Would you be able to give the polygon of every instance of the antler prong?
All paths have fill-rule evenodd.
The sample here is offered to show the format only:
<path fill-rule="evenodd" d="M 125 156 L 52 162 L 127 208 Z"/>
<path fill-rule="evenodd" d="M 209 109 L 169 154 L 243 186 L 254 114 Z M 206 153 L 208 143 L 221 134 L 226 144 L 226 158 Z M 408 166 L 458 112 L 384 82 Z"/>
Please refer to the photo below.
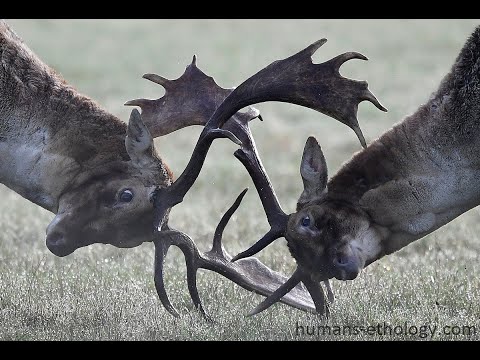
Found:
<path fill-rule="evenodd" d="M 135 100 L 131 100 L 124 103 L 125 106 L 138 106 L 142 108 L 152 100 L 144 99 L 133 99 Z"/>
<path fill-rule="evenodd" d="M 388 109 L 384 107 L 372 93 L 367 89 L 366 89 L 363 95 L 362 99 L 365 100 L 366 100 L 372 103 L 380 110 L 386 112 L 388 112 Z"/>
<path fill-rule="evenodd" d="M 335 299 L 334 294 L 331 287 L 329 280 L 328 280 L 323 281 L 323 282 L 326 288 L 327 292 L 327 298 L 331 304 L 332 303 L 333 303 Z"/>
<path fill-rule="evenodd" d="M 259 313 L 265 310 L 272 305 L 277 302 L 285 295 L 288 293 L 296 286 L 301 282 L 303 274 L 298 268 L 289 279 L 276 290 L 273 294 L 269 296 L 260 303 L 254 310 L 247 314 L 247 317 L 250 317 Z"/>
<path fill-rule="evenodd" d="M 222 246 L 222 239 L 224 230 L 228 223 L 231 217 L 240 205 L 244 197 L 248 190 L 246 187 L 238 196 L 235 201 L 232 205 L 222 217 L 216 228 L 214 235 L 212 248 L 209 252 L 226 257 Z"/>
<path fill-rule="evenodd" d="M 272 243 L 274 241 L 284 236 L 281 234 L 274 233 L 271 229 L 270 231 L 266 233 L 263 237 L 246 250 L 240 253 L 233 257 L 231 261 L 234 262 L 240 259 L 247 258 L 245 257 L 250 257 L 256 254 Z"/>
<path fill-rule="evenodd" d="M 325 295 L 320 283 L 312 280 L 310 276 L 303 274 L 302 281 L 311 295 L 315 305 L 316 311 L 319 315 L 324 315 L 329 318 L 329 308 L 327 303 L 325 300 Z"/>
<path fill-rule="evenodd" d="M 168 88 L 171 82 L 171 80 L 169 80 L 159 75 L 151 73 L 147 73 L 142 76 L 144 78 L 158 84 L 162 86 L 166 89 Z"/>
<path fill-rule="evenodd" d="M 241 146 L 242 145 L 242 141 L 234 134 L 231 131 L 223 129 L 214 129 L 205 134 L 205 135 L 212 139 L 221 138 L 227 138 L 231 140 L 234 143 Z"/>
<path fill-rule="evenodd" d="M 360 142 L 362 147 L 365 148 L 367 147 L 367 144 L 363 134 L 359 126 L 352 126 L 352 128 L 357 136 Z"/>
<path fill-rule="evenodd" d="M 358 59 L 366 61 L 368 60 L 368 58 L 362 54 L 361 54 L 357 52 L 348 52 L 341 54 L 333 58 L 327 62 L 325 63 L 332 63 L 337 70 L 346 62 L 353 59 Z"/>
<path fill-rule="evenodd" d="M 163 237 L 162 241 L 154 241 L 155 247 L 154 281 L 158 296 L 162 304 L 169 313 L 176 317 L 180 316 L 178 312 L 175 308 L 171 303 L 168 297 L 165 286 L 164 281 L 164 263 L 168 250 L 171 245 L 171 242 L 165 240 L 167 239 Z"/>
<path fill-rule="evenodd" d="M 324 45 L 327 41 L 326 37 L 321 39 L 316 41 L 304 49 L 299 52 L 295 55 L 293 56 L 300 56 L 298 55 L 312 57 L 319 48 Z"/>

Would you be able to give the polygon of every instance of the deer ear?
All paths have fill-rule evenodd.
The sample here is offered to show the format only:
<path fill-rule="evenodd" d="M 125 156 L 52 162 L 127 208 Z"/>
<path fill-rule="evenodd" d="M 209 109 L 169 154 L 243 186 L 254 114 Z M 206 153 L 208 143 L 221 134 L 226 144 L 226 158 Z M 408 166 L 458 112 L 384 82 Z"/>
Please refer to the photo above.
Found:
<path fill-rule="evenodd" d="M 148 167 L 154 163 L 155 156 L 154 155 L 154 148 L 153 139 L 148 129 L 143 122 L 141 115 L 137 109 L 133 109 L 130 116 L 127 131 L 127 135 L 125 139 L 125 144 L 127 152 L 130 157 L 132 162 L 136 167 L 143 168 Z"/>
<path fill-rule="evenodd" d="M 298 202 L 297 207 L 313 201 L 320 198 L 321 195 L 326 189 L 328 175 L 326 162 L 320 146 L 314 137 L 309 137 L 306 142 L 301 162 L 300 171 L 304 185 L 304 189 Z"/>

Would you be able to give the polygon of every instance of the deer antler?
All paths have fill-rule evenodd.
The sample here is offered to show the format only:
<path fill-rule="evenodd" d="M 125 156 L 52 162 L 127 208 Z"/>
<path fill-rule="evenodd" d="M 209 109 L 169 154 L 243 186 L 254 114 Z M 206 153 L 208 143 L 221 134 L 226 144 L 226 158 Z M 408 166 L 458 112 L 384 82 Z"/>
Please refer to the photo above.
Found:
<path fill-rule="evenodd" d="M 205 125 L 216 109 L 233 90 L 220 87 L 216 84 L 214 79 L 203 72 L 196 65 L 197 60 L 194 54 L 191 64 L 187 66 L 183 75 L 176 80 L 169 80 L 155 74 L 146 74 L 142 77 L 163 86 L 166 94 L 157 100 L 137 99 L 126 102 L 126 106 L 139 106 L 142 110 L 142 119 L 154 138 L 165 135 L 182 128 L 193 125 Z M 249 106 L 245 112 L 236 112 L 235 117 L 242 122 L 247 122 L 259 116 L 259 110 Z"/>
<path fill-rule="evenodd" d="M 356 114 L 360 102 L 367 100 L 371 102 L 382 111 L 387 111 L 369 90 L 367 82 L 347 79 L 340 75 L 339 68 L 344 62 L 354 58 L 366 60 L 366 56 L 353 52 L 345 53 L 321 64 L 313 64 L 311 57 L 317 49 L 325 43 L 327 39 L 322 39 L 287 59 L 276 61 L 249 78 L 229 94 L 220 104 L 206 124 L 200 136 L 188 165 L 182 174 L 170 187 L 161 189 L 156 202 L 156 219 L 161 227 L 169 208 L 183 201 L 184 196 L 192 186 L 199 174 L 209 148 L 215 138 L 221 135 L 227 136 L 236 142 L 244 140 L 236 133 L 232 134 L 229 126 L 224 128 L 227 132 L 218 132 L 231 117 L 235 118 L 237 111 L 250 105 L 268 101 L 276 101 L 292 103 L 313 109 L 335 118 L 353 129 L 364 147 L 366 143 L 359 127 Z M 229 123 L 236 123 L 245 124 L 242 118 Z"/>
<path fill-rule="evenodd" d="M 323 38 L 296 54 L 286 59 L 274 62 L 245 81 L 217 105 L 221 96 L 226 94 L 225 89 L 211 91 L 210 86 L 216 85 L 212 78 L 202 75 L 208 78 L 203 84 L 209 88 L 198 92 L 199 101 L 184 97 L 191 104 L 198 107 L 206 106 L 211 110 L 216 106 L 209 120 L 205 121 L 208 111 L 192 116 L 192 124 L 206 124 L 199 138 L 187 167 L 171 186 L 158 189 L 155 198 L 155 229 L 164 229 L 168 220 L 168 214 L 171 208 L 182 201 L 184 196 L 194 183 L 200 172 L 207 153 L 214 139 L 218 137 L 227 137 L 243 147 L 234 154 L 243 163 L 252 177 L 267 215 L 271 228 L 259 243 L 234 259 L 253 255 L 277 238 L 284 236 L 288 217 L 282 210 L 258 156 L 247 122 L 259 114 L 251 110 L 247 111 L 248 116 L 239 116 L 237 111 L 249 105 L 267 101 L 277 101 L 293 103 L 313 109 L 335 118 L 352 128 L 363 146 L 367 146 L 358 124 L 356 115 L 360 101 L 368 100 L 381 110 L 387 111 L 368 89 L 367 83 L 344 78 L 339 75 L 339 68 L 345 61 L 355 58 L 366 60 L 363 55 L 351 52 L 343 54 L 321 64 L 312 64 L 311 55 L 327 41 Z M 168 117 L 171 111 L 168 106 L 155 106 L 147 100 L 139 99 L 126 104 L 140 106 L 147 117 L 147 123 Z M 294 276 L 267 298 L 261 307 L 260 311 L 279 300 L 285 301 L 286 294 L 304 278 L 301 270 L 297 270 Z M 318 312 L 324 312 L 324 295 L 319 283 L 306 278 L 304 282 L 313 298 L 315 307 Z M 177 120 L 173 115 L 169 121 L 161 126 L 164 130 L 156 130 L 152 133 L 166 133 L 188 125 L 188 120 Z M 169 87 L 173 88 L 174 81 L 148 74 L 147 78 L 152 79 L 164 86 L 167 92 L 175 93 Z M 208 267 L 208 261 L 203 265 L 212 270 L 224 274 L 228 267 Z M 174 309 L 169 302 L 165 302 L 166 294 L 159 290 L 159 294 L 167 309 Z M 187 266 L 190 274 L 196 272 L 197 267 L 187 260 Z M 252 286 L 243 286 L 236 277 L 231 279 L 249 290 L 258 291 Z M 197 71 L 195 59 L 186 71 Z M 191 292 L 194 302 L 199 306 L 198 294 Z M 305 308 L 302 301 L 298 301 L 293 305 L 300 308 Z M 184 235 L 176 235 L 174 239 L 187 239 Z M 199 255 L 190 255 L 190 258 L 206 258 Z M 333 296 L 327 282 L 329 298 Z M 162 280 L 157 288 L 164 289 Z M 202 98 L 204 94 L 209 94 L 208 99 Z M 185 116 L 178 115 L 178 119 L 185 119 Z M 156 267 L 160 268 L 161 261 L 156 263 Z M 154 105 L 161 103 L 159 98 Z M 165 98 L 162 103 L 167 104 Z M 159 245 L 159 249 L 166 245 Z M 179 103 L 173 100 L 173 104 Z"/>

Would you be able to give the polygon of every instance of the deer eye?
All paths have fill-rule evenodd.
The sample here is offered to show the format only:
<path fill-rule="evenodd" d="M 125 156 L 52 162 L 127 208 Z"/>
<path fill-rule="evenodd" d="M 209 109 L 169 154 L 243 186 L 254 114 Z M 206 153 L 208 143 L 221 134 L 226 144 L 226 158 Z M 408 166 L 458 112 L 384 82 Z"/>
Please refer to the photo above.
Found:
<path fill-rule="evenodd" d="M 309 216 L 307 216 L 303 218 L 302 217 L 301 224 L 303 227 L 307 227 L 310 226 L 311 221 Z"/>
<path fill-rule="evenodd" d="M 120 193 L 119 198 L 120 201 L 123 202 L 127 203 L 132 201 L 134 196 L 132 191 L 128 189 L 125 189 Z"/>

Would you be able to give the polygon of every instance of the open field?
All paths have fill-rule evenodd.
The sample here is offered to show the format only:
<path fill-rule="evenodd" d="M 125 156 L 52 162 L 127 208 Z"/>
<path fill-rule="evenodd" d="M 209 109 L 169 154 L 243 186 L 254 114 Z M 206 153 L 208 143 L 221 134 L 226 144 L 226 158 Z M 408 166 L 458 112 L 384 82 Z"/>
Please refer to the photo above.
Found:
<path fill-rule="evenodd" d="M 133 249 L 118 249 L 103 244 L 80 249 L 66 258 L 56 258 L 45 246 L 45 229 L 54 216 L 0 184 L 0 340 L 156 340 L 171 339 L 214 340 L 431 339 L 480 339 L 480 232 L 479 209 L 473 209 L 429 236 L 369 266 L 356 280 L 349 282 L 332 281 L 336 298 L 328 323 L 321 323 L 315 316 L 278 304 L 254 318 L 243 317 L 263 298 L 249 293 L 218 275 L 205 271 L 200 272 L 198 286 L 205 306 L 216 322 L 207 324 L 194 309 L 188 295 L 183 257 L 179 249 L 170 249 L 166 264 L 166 281 L 171 301 L 185 314 L 177 320 L 164 310 L 158 299 L 153 282 L 153 245 L 148 243 Z M 369 62 L 352 60 L 342 67 L 342 75 L 368 81 L 370 89 L 390 111 L 384 114 L 366 101 L 359 107 L 359 121 L 368 143 L 411 112 L 430 97 L 479 20 L 6 20 L 38 56 L 63 75 L 67 81 L 122 119 L 127 120 L 131 109 L 123 106 L 124 101 L 140 97 L 157 98 L 163 94 L 159 86 L 140 78 L 150 71 L 171 79 L 180 76 L 194 53 L 198 55 L 198 66 L 224 87 L 235 86 L 274 60 L 284 58 L 323 37 L 329 40 L 315 55 L 314 61 L 323 61 L 345 51 L 357 51 L 369 57 Z M 235 145 L 220 139 L 212 147 L 200 177 L 183 203 L 173 210 L 170 223 L 191 235 L 202 250 L 208 249 L 217 222 L 238 193 L 248 185 L 251 189 L 225 232 L 224 243 L 230 254 L 246 248 L 267 230 L 267 223 L 258 197 L 243 167 L 232 155 Z M 269 103 L 258 105 L 266 122 L 255 122 L 252 127 L 261 156 L 285 210 L 292 212 L 301 190 L 299 166 L 304 143 L 308 135 L 315 135 L 323 148 L 331 175 L 360 148 L 356 135 L 345 126 L 319 113 L 288 104 Z M 179 175 L 187 162 L 201 128 L 193 127 L 156 139 L 156 147 L 174 172 Z M 282 239 L 258 255 L 269 266 L 286 274 L 293 272 L 294 264 Z M 351 329 L 379 325 L 417 329 L 417 334 L 386 334 L 376 331 L 354 333 Z M 324 335 L 319 325 L 329 325 L 332 333 Z M 444 333 L 457 329 L 460 334 L 455 336 Z"/>

